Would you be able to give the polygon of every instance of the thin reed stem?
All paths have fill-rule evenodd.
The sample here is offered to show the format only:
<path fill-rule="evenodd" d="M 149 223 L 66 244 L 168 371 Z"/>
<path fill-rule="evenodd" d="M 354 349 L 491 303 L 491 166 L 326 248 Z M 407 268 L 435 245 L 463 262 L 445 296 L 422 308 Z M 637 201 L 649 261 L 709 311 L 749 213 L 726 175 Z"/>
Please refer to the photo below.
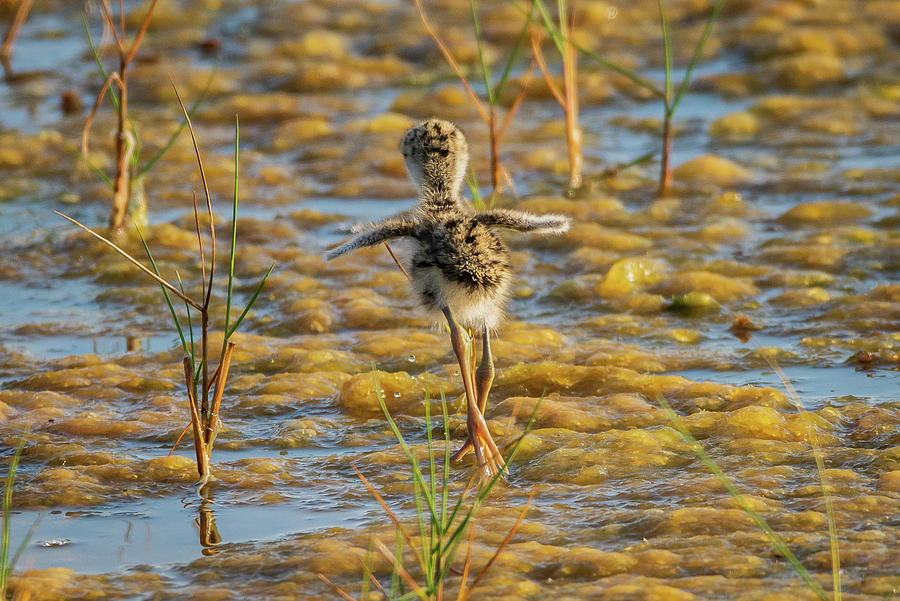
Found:
<path fill-rule="evenodd" d="M 661 162 L 659 179 L 659 183 L 657 191 L 657 196 L 662 197 L 668 194 L 671 185 L 672 175 L 670 162 L 672 143 L 672 113 L 668 110 L 666 110 L 663 123 L 662 144 Z"/>
<path fill-rule="evenodd" d="M 824 461 L 824 456 L 813 424 L 806 418 L 810 415 L 805 408 L 802 401 L 793 384 L 784 371 L 770 355 L 764 354 L 764 358 L 780 380 L 790 400 L 799 413 L 803 417 L 808 441 L 813 453 L 824 501 L 832 564 L 832 587 L 833 601 L 841 601 L 842 597 L 841 574 L 841 564 L 834 505 L 830 482 Z"/>
<path fill-rule="evenodd" d="M 481 580 L 487 573 L 502 552 L 511 541 L 522 524 L 536 492 L 532 490 L 528 497 L 526 502 L 519 514 L 518 518 L 507 535 L 495 551 L 489 560 L 477 575 L 468 589 L 467 594 L 463 597 L 463 601 L 467 600 L 471 594 L 471 590 L 475 588 Z"/>
<path fill-rule="evenodd" d="M 492 102 L 489 108 L 489 130 L 490 152 L 490 166 L 492 190 L 495 191 L 499 190 L 500 184 L 499 140 L 496 118 L 496 109 Z"/>
<path fill-rule="evenodd" d="M 191 299 L 180 291 L 174 286 L 144 266 L 125 251 L 111 241 L 82 224 L 76 220 L 54 209 L 54 213 L 66 219 L 108 245 L 150 277 L 159 283 L 182 300 L 198 310 L 202 310 L 202 306 Z"/>
<path fill-rule="evenodd" d="M 817 581 L 813 577 L 789 548 L 785 542 L 752 507 L 727 476 L 706 452 L 700 443 L 695 439 L 679 416 L 662 396 L 657 396 L 657 403 L 666 414 L 669 420 L 679 432 L 682 438 L 701 461 L 731 496 L 740 508 L 766 536 L 772 546 L 781 556 L 785 558 L 794 570 L 812 592 L 822 601 L 831 601 Z"/>
<path fill-rule="evenodd" d="M 211 241 L 211 256 L 208 282 L 203 298 L 201 313 L 201 346 L 202 362 L 201 415 L 208 420 L 209 402 L 209 380 L 208 343 L 208 332 L 209 320 L 208 309 L 211 298 L 215 267 L 216 249 L 215 227 L 210 194 L 202 159 L 194 129 L 187 109 L 181 98 L 174 80 L 170 74 L 169 78 L 174 90 L 178 102 L 187 123 L 196 157 L 207 206 Z M 195 202 L 195 221 L 199 222 Z"/>
<path fill-rule="evenodd" d="M 397 530 L 401 533 L 405 541 L 412 551 L 422 571 L 426 572 L 425 562 L 421 554 L 413 544 L 410 536 L 403 527 L 396 515 L 390 508 L 382 497 L 370 482 L 355 465 L 351 463 L 351 467 L 366 487 L 369 492 L 384 511 Z"/>
<path fill-rule="evenodd" d="M 219 421 L 218 417 L 225 385 L 230 367 L 232 355 L 235 345 L 233 342 L 226 342 L 225 351 L 223 358 L 216 371 L 216 382 L 214 395 L 212 401 L 212 409 L 205 430 L 205 434 L 204 441 L 207 448 L 207 452 L 211 454 L 212 448 L 215 438 Z"/>
<path fill-rule="evenodd" d="M 33 4 L 33 0 L 21 0 L 13 16 L 5 33 L 0 50 L 0 61 L 7 76 L 10 76 L 12 72 L 10 60 L 13 46 L 31 10 Z"/>
<path fill-rule="evenodd" d="M 554 24 L 546 7 L 541 0 L 533 0 L 532 7 L 537 7 L 543 24 L 543 29 L 548 32 L 561 57 L 563 81 L 562 89 L 555 83 L 543 55 L 540 36 L 534 28 L 531 33 L 531 43 L 535 60 L 552 95 L 563 110 L 565 123 L 569 171 L 569 182 L 568 187 L 570 191 L 580 188 L 583 182 L 583 159 L 582 134 L 579 122 L 579 110 L 577 86 L 577 49 L 570 39 L 575 17 L 574 6 L 570 13 L 565 0 L 557 0 L 558 24 Z"/>
<path fill-rule="evenodd" d="M 209 471 L 209 459 L 203 439 L 203 428 L 200 416 L 198 413 L 196 402 L 193 392 L 193 374 L 189 358 L 185 357 L 183 361 L 183 365 L 188 397 L 188 398 L 197 464 L 198 472 L 202 479 L 208 477 Z"/>
<path fill-rule="evenodd" d="M 664 7 L 664 0 L 658 0 L 658 7 L 663 44 L 665 83 L 664 81 L 664 115 L 662 139 L 662 149 L 659 182 L 657 196 L 662 197 L 668 193 L 671 181 L 671 173 L 670 158 L 672 143 L 672 133 L 671 122 L 674 111 L 672 107 L 672 61 L 671 42 L 668 23 Z"/>

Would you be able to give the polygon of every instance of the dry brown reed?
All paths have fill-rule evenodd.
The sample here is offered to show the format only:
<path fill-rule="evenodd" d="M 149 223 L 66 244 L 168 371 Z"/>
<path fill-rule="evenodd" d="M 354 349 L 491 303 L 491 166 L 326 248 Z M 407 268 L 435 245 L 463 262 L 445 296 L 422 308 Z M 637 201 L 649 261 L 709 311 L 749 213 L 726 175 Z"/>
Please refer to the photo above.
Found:
<path fill-rule="evenodd" d="M 20 0 L 15 12 L 10 20 L 8 27 L 4 35 L 2 43 L 0 46 L 0 62 L 7 77 L 11 77 L 12 71 L 10 60 L 14 44 L 22 27 L 26 21 L 33 5 L 33 0 Z"/>
<path fill-rule="evenodd" d="M 82 155 L 88 157 L 88 143 L 90 128 L 94 118 L 108 91 L 115 85 L 119 91 L 118 99 L 114 98 L 117 110 L 116 155 L 115 174 L 113 180 L 113 199 L 109 221 L 109 230 L 118 231 L 124 227 L 131 198 L 132 187 L 131 166 L 136 143 L 135 136 L 129 127 L 128 106 L 128 69 L 140 47 L 150 23 L 157 0 L 151 0 L 138 30 L 130 44 L 126 42 L 125 14 L 123 0 L 118 0 L 119 24 L 115 22 L 109 0 L 99 0 L 100 11 L 104 20 L 105 26 L 111 32 L 119 61 L 118 70 L 108 74 L 96 98 L 82 131 Z"/>
<path fill-rule="evenodd" d="M 500 143 L 524 99 L 531 81 L 534 68 L 533 62 L 519 84 L 519 90 L 501 122 L 499 114 L 499 100 L 504 87 L 507 83 L 512 67 L 518 55 L 522 36 L 512 50 L 501 78 L 495 86 L 492 82 L 485 56 L 477 5 L 474 0 L 470 0 L 473 19 L 473 29 L 478 47 L 478 53 L 486 90 L 486 102 L 475 91 L 449 47 L 442 39 L 428 17 L 421 0 L 414 0 L 416 8 L 423 26 L 460 82 L 483 122 L 489 127 L 490 171 L 492 196 L 500 192 L 504 182 L 512 189 L 512 179 L 509 173 L 502 165 L 500 159 Z M 524 25 L 528 28 L 528 19 Z"/>
<path fill-rule="evenodd" d="M 561 107 L 564 113 L 569 166 L 569 179 L 568 186 L 571 191 L 578 189 L 583 184 L 583 161 L 582 132 L 579 122 L 579 110 L 577 76 L 577 49 L 571 39 L 571 33 L 575 26 L 576 14 L 574 3 L 570 10 L 565 0 L 559 0 L 557 11 L 559 36 L 551 38 L 561 57 L 562 69 L 562 90 L 558 85 L 550 72 L 542 51 L 544 28 L 537 26 L 531 28 L 531 45 L 536 62 L 553 97 Z M 548 19 L 546 13 L 542 11 L 542 19 Z M 533 1 L 530 11 L 533 11 L 535 5 Z"/>

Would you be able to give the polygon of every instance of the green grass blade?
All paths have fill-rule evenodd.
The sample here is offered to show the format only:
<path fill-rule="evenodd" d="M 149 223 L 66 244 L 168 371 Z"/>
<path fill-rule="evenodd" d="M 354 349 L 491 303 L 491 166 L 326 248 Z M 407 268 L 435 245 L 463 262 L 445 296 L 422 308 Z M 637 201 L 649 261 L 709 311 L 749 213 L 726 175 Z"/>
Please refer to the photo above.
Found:
<path fill-rule="evenodd" d="M 9 563 L 9 569 L 10 573 L 14 570 L 20 558 L 27 548 L 28 545 L 33 538 L 43 518 L 44 514 L 42 511 L 29 528 L 19 545 L 15 553 Z"/>
<path fill-rule="evenodd" d="M 237 208 L 239 185 L 239 121 L 237 115 L 235 115 L 234 158 L 234 173 L 233 196 L 232 221 L 231 242 L 229 256 L 229 271 L 226 296 L 225 327 L 227 332 L 229 327 L 233 293 L 234 271 L 234 266 L 236 250 Z"/>
<path fill-rule="evenodd" d="M 513 67 L 520 53 L 523 46 L 531 24 L 533 19 L 533 5 L 529 10 L 524 25 L 517 38 L 509 58 L 505 66 L 499 82 L 496 85 L 493 94 L 495 101 L 499 100 L 507 82 Z"/>
<path fill-rule="evenodd" d="M 471 165 L 469 167 L 469 177 L 466 178 L 466 184 L 469 190 L 473 200 L 473 205 L 477 211 L 483 211 L 486 207 L 483 197 L 481 195 L 476 173 L 475 172 Z"/>
<path fill-rule="evenodd" d="M 436 466 L 433 442 L 430 403 L 429 393 L 426 380 L 424 395 L 427 447 L 428 452 L 429 470 L 430 497 L 434 505 L 437 500 L 437 485 Z M 434 574 L 435 560 L 440 558 L 434 556 L 433 553 L 424 551 L 427 549 L 434 549 L 433 541 L 439 537 L 439 525 L 435 519 L 429 520 L 428 537 L 423 537 L 422 542 L 423 554 L 427 557 L 426 564 L 429 572 L 425 574 L 427 584 L 432 585 L 432 578 Z"/>
<path fill-rule="evenodd" d="M 150 171 L 155 165 L 168 151 L 172 147 L 188 124 L 187 119 L 183 119 L 180 125 L 173 133 L 162 147 L 149 159 L 145 165 L 138 170 L 137 175 L 139 177 Z M 213 69 L 207 81 L 205 86 L 196 100 L 191 106 L 187 114 L 192 118 L 199 109 L 210 89 L 220 64 L 220 59 L 217 59 Z M 139 156 L 136 151 L 135 156 Z"/>
<path fill-rule="evenodd" d="M 640 75 L 636 72 L 620 65 L 608 59 L 604 56 L 579 44 L 574 40 L 569 40 L 573 47 L 581 53 L 613 71 L 627 78 L 636 84 L 648 90 L 660 98 L 665 98 L 665 93 L 656 84 Z M 561 54 L 563 46 L 566 39 L 552 21 L 542 0 L 535 0 L 535 5 L 539 10 L 543 27 L 551 37 Z M 523 14 L 528 14 L 524 9 L 514 4 Z"/>
<path fill-rule="evenodd" d="M 420 544 L 422 551 L 426 582 L 430 582 L 430 577 L 433 570 L 433 556 L 425 551 L 430 548 L 428 539 L 431 527 L 434 523 L 433 519 L 426 523 L 424 505 L 434 506 L 434 496 L 429 494 L 429 489 L 423 478 L 421 485 L 415 479 L 413 493 L 416 511 L 416 517 L 419 534 Z M 373 376 L 376 383 L 376 393 L 379 399 L 384 399 L 384 394 L 378 383 L 377 373 L 373 372 Z M 428 406 L 426 401 L 426 413 L 428 410 Z M 422 502 L 424 497 L 425 503 Z"/>
<path fill-rule="evenodd" d="M 427 537 L 427 527 L 423 499 L 424 493 L 414 481 L 413 495 L 414 499 L 416 517 L 419 534 L 419 541 L 423 552 L 422 557 L 425 570 L 426 581 L 430 581 L 429 577 L 432 571 L 432 557 L 430 553 L 425 552 L 429 547 Z"/>
<path fill-rule="evenodd" d="M 4 486 L 2 502 L 2 533 L 0 533 L 0 599 L 6 599 L 6 590 L 8 577 L 13 567 L 13 562 L 10 561 L 9 554 L 11 520 L 12 496 L 16 472 L 24 447 L 25 439 L 21 437 L 11 459 Z"/>
<path fill-rule="evenodd" d="M 668 23 L 664 9 L 663 0 L 658 0 L 658 6 L 663 43 L 665 74 L 665 89 L 666 111 L 670 110 L 670 103 L 672 96 L 672 87 L 671 78 L 672 64 L 671 41 L 669 31 Z"/>
<path fill-rule="evenodd" d="M 196 388 L 200 380 L 202 367 L 206 357 L 201 358 L 201 361 L 197 362 L 196 357 L 196 349 L 193 331 L 192 322 L 189 303 L 185 303 L 187 316 L 187 328 L 189 332 L 190 340 L 190 364 L 194 369 L 193 383 L 194 389 L 194 398 L 199 398 L 196 392 Z M 185 288 L 179 271 L 176 270 L 176 277 L 182 294 L 186 296 Z"/>
<path fill-rule="evenodd" d="M 192 324 L 191 309 L 190 305 L 185 302 L 187 328 L 189 335 L 190 349 L 188 353 L 191 360 L 191 365 L 193 366 L 195 359 L 196 350 Z M 186 294 L 184 285 L 179 271 L 176 269 L 176 277 L 182 294 Z"/>
<path fill-rule="evenodd" d="M 724 0 L 716 0 L 713 10 L 697 45 L 687 68 L 683 79 L 676 94 L 674 99 L 671 103 L 671 112 L 674 112 L 680 103 L 691 81 L 693 71 L 700 58 L 713 26 L 719 15 L 724 4 Z"/>
<path fill-rule="evenodd" d="M 784 541 L 768 524 L 747 502 L 731 481 L 708 454 L 690 432 L 682 420 L 662 396 L 658 396 L 656 400 L 678 431 L 684 440 L 745 513 L 767 537 L 770 543 L 788 562 L 799 576 L 816 596 L 823 601 L 830 601 L 819 584 L 809 573 L 799 560 L 790 550 Z"/>
<path fill-rule="evenodd" d="M 88 167 L 109 187 L 114 190 L 115 184 L 113 181 L 102 169 L 91 162 L 88 157 L 84 156 L 83 157 Z M 81 155 L 80 151 L 78 154 Z"/>
<path fill-rule="evenodd" d="M 473 25 L 473 29 L 476 40 L 478 55 L 481 69 L 488 97 L 488 101 L 490 105 L 495 105 L 495 99 L 490 76 L 490 71 L 487 64 L 483 46 L 483 42 L 477 9 L 476 0 L 469 0 L 472 15 Z"/>
<path fill-rule="evenodd" d="M 557 16 L 559 24 L 559 31 L 562 32 L 569 28 L 567 26 L 568 16 L 568 9 L 566 4 L 566 0 L 557 0 Z"/>
<path fill-rule="evenodd" d="M 103 81 L 107 80 L 108 74 L 103 65 L 102 60 L 92 38 L 90 31 L 86 13 L 82 12 L 82 22 L 86 38 L 91 53 L 93 57 L 98 71 Z M 111 87 L 108 92 L 117 111 L 119 107 L 118 96 L 113 88 Z"/>
<path fill-rule="evenodd" d="M 384 396 L 378 381 L 377 373 L 377 369 L 373 361 L 372 366 L 372 371 L 375 382 L 376 395 L 389 426 L 400 446 L 403 453 L 413 472 L 414 485 L 419 487 L 423 490 L 427 490 L 427 485 L 422 474 L 419 464 L 389 411 L 384 400 Z M 436 511 L 433 503 L 429 502 L 428 507 L 431 519 L 436 520 L 437 518 Z M 426 500 L 429 500 L 426 494 Z"/>
<path fill-rule="evenodd" d="M 414 491 L 427 491 L 427 486 L 416 458 L 386 406 L 384 399 L 384 394 L 380 386 L 377 374 L 377 370 L 373 361 L 372 368 L 373 377 L 375 384 L 375 389 L 377 398 L 391 430 L 399 444 L 407 461 L 413 470 Z M 417 507 L 417 517 L 420 522 L 420 533 L 424 528 L 422 521 L 424 517 L 424 513 L 419 505 L 421 498 L 417 493 L 416 497 Z M 436 513 L 433 501 L 427 494 L 425 496 L 431 519 L 436 521 Z"/>
<path fill-rule="evenodd" d="M 189 350 L 181 325 L 168 292 L 164 286 L 159 285 L 163 293 L 173 321 L 177 330 L 182 347 L 186 354 L 193 357 L 193 342 L 191 345 L 191 350 Z M 140 229 L 136 227 L 137 232 L 154 272 L 157 276 L 161 276 L 154 258 L 146 241 Z M 190 307 L 186 304 L 188 311 L 188 320 L 190 320 Z"/>
<path fill-rule="evenodd" d="M 450 460 L 451 455 L 450 448 L 449 418 L 445 394 L 442 389 L 441 394 L 441 402 L 443 422 L 444 438 L 444 462 L 442 476 L 442 493 L 440 523 L 441 536 L 446 533 L 447 525 L 447 512 L 449 488 Z"/>
<path fill-rule="evenodd" d="M 200 361 L 196 362 L 196 368 L 193 382 L 195 389 L 200 382 L 203 367 L 206 361 L 201 357 Z M 196 393 L 195 396 L 196 399 Z"/>
<path fill-rule="evenodd" d="M 132 122 L 130 115 L 127 119 L 128 125 L 130 126 L 134 140 L 134 149 L 130 156 L 129 163 L 132 175 L 130 181 L 142 174 L 137 171 L 138 158 L 139 159 L 142 149 L 142 144 L 140 135 L 136 123 Z"/>
<path fill-rule="evenodd" d="M 250 300 L 242 312 L 233 325 L 233 326 L 226 330 L 225 340 L 228 340 L 236 331 L 255 302 L 267 280 L 276 266 L 273 263 L 270 267 L 256 289 Z"/>
<path fill-rule="evenodd" d="M 830 546 L 830 553 L 832 561 L 832 575 L 833 601 L 841 601 L 842 595 L 839 545 L 830 481 L 827 474 L 822 451 L 817 439 L 814 426 L 806 421 L 807 436 L 815 460 L 824 502 Z M 763 355 L 767 362 L 779 378 L 789 398 L 801 416 L 809 415 L 790 379 L 770 355 Z"/>
<path fill-rule="evenodd" d="M 553 21 L 543 1 L 544 0 L 535 0 L 533 5 L 537 7 L 544 28 L 550 35 L 559 53 L 562 54 L 564 45 L 564 37 Z M 524 8 L 519 10 L 524 13 Z"/>
<path fill-rule="evenodd" d="M 517 455 L 525 435 L 532 430 L 538 412 L 545 395 L 544 391 L 536 403 L 522 436 L 517 440 L 505 461 L 505 465 L 479 492 L 473 504 L 461 519 L 459 524 L 447 540 L 446 550 L 446 557 L 453 558 L 464 537 L 465 532 L 473 516 L 484 502 L 493 488 L 504 476 L 509 471 L 509 466 Z M 450 568 L 449 560 L 445 565 L 440 579 L 446 578 Z M 450 518 L 450 524 L 452 524 L 461 504 L 462 498 Z"/>
<path fill-rule="evenodd" d="M 426 434 L 429 463 L 429 469 L 431 497 L 436 498 L 437 492 L 436 467 L 433 444 L 433 438 L 431 430 L 432 425 L 431 420 L 430 402 L 428 389 L 426 382 L 424 394 L 424 402 L 426 426 Z"/>
<path fill-rule="evenodd" d="M 534 4 L 537 8 L 544 28 L 550 36 L 560 55 L 564 54 L 564 37 L 557 27 L 554 23 L 543 1 L 544 0 L 534 0 Z M 525 11 L 519 7 L 523 14 Z"/>

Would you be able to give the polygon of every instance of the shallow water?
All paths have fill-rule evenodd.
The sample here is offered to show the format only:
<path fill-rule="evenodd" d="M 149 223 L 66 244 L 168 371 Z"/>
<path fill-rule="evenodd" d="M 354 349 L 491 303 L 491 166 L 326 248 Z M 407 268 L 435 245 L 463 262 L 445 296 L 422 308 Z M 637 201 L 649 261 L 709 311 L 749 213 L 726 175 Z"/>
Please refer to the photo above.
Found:
<path fill-rule="evenodd" d="M 810 599 L 814 597 L 712 477 L 654 402 L 661 395 L 827 591 L 832 585 L 824 504 L 809 443 L 811 424 L 828 469 L 837 515 L 845 599 L 882 599 L 899 593 L 900 477 L 899 236 L 900 79 L 896 69 L 898 11 L 892 2 L 749 2 L 726 9 L 675 119 L 673 194 L 655 198 L 656 160 L 606 177 L 603 170 L 658 149 L 662 109 L 625 81 L 580 59 L 587 186 L 565 196 L 566 155 L 561 114 L 537 76 L 500 149 L 517 188 L 498 205 L 570 214 L 577 225 L 561 240 L 508 236 L 517 275 L 506 323 L 493 344 L 498 373 L 486 416 L 498 442 L 522 436 L 531 409 L 545 397 L 509 475 L 479 511 L 472 565 L 483 565 L 511 527 L 531 490 L 536 494 L 520 530 L 479 587 L 481 596 L 504 599 Z M 86 110 L 62 116 L 59 95 L 74 89 L 88 108 L 99 86 L 74 2 L 37 6 L 13 50 L 13 77 L 0 82 L 0 424 L 7 460 L 23 431 L 26 443 L 14 496 L 13 542 L 42 514 L 13 586 L 30 588 L 37 599 L 321 599 L 335 596 L 316 576 L 321 572 L 356 595 L 372 534 L 390 546 L 391 524 L 350 467 L 357 465 L 407 524 L 414 520 L 410 472 L 375 402 L 372 363 L 403 434 L 423 457 L 427 440 L 422 398 L 447 394 L 453 449 L 465 436 L 459 376 L 445 335 L 416 314 L 403 276 L 380 247 L 326 265 L 321 252 L 344 238 L 348 224 L 380 218 L 413 206 L 415 193 L 404 172 L 396 142 L 409 125 L 430 114 L 455 120 L 468 136 L 482 194 L 488 194 L 487 133 L 407 3 L 345 0 L 248 4 L 229 0 L 161 1 L 132 77 L 131 107 L 148 157 L 166 141 L 179 116 L 167 77 L 171 73 L 188 104 L 199 94 L 218 59 L 221 65 L 195 123 L 214 198 L 220 252 L 230 234 L 233 114 L 241 118 L 241 169 L 236 296 L 242 307 L 271 263 L 277 268 L 239 333 L 206 502 L 196 494 L 191 442 L 165 457 L 188 420 L 178 340 L 157 287 L 113 254 L 51 213 L 55 208 L 97 228 L 106 223 L 110 193 L 77 159 Z M 200 287 L 189 195 L 200 189 L 189 139 L 184 135 L 144 181 L 150 216 L 144 231 L 164 275 Z M 655 1 L 615 7 L 584 5 L 583 39 L 659 82 L 663 77 Z M 427 3 L 432 18 L 465 64 L 476 67 L 467 2 Z M 484 6 L 485 30 L 499 67 L 518 30 L 506 8 Z M 114 113 L 107 102 L 92 129 L 90 157 L 110 171 Z M 671 3 L 674 40 L 696 40 L 705 13 L 691 3 Z M 800 415 L 766 360 L 781 364 L 811 416 Z M 467 462 L 451 471 L 452 496 L 460 493 L 474 468 Z M 692 45 L 677 45 L 676 62 L 684 67 Z M 138 239 L 124 236 L 122 244 L 141 257 Z M 94 40 L 101 40 L 98 14 L 90 13 Z M 388 577 L 388 564 L 375 560 L 376 575 Z M 200 42 L 215 39 L 220 50 L 207 53 Z"/>

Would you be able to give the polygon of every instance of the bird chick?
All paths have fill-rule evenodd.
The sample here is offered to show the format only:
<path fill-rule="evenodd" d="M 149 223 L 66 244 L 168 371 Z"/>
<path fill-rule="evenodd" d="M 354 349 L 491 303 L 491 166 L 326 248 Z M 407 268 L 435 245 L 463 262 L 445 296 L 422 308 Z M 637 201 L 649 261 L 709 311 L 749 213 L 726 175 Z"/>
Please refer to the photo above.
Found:
<path fill-rule="evenodd" d="M 414 209 L 373 224 L 325 255 L 330 260 L 356 249 L 395 239 L 407 239 L 410 247 L 408 255 L 403 261 L 418 302 L 424 313 L 436 321 L 446 318 L 466 389 L 469 440 L 453 457 L 458 460 L 472 448 L 484 475 L 494 475 L 505 464 L 484 422 L 483 412 L 494 374 L 490 348 L 490 334 L 501 322 L 513 276 L 507 250 L 494 230 L 502 229 L 541 234 L 561 234 L 569 229 L 569 219 L 560 215 L 538 215 L 509 209 L 494 209 L 477 212 L 460 194 L 468 162 L 468 145 L 462 132 L 452 123 L 437 119 L 429 119 L 406 131 L 400 146 L 407 169 L 418 190 L 418 204 Z M 460 326 L 482 333 L 482 362 L 474 374 Z"/>

